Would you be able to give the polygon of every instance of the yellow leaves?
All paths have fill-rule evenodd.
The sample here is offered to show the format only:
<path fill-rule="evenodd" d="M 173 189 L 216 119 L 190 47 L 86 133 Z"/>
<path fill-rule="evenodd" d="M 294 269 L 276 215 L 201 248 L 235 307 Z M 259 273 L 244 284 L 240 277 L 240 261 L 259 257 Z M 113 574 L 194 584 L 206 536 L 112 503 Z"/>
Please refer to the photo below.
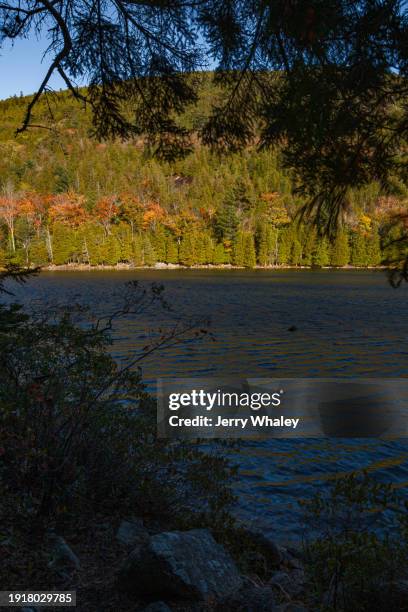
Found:
<path fill-rule="evenodd" d="M 361 229 L 366 232 L 370 232 L 372 224 L 372 219 L 366 215 L 362 213 L 359 216 L 359 224 Z"/>

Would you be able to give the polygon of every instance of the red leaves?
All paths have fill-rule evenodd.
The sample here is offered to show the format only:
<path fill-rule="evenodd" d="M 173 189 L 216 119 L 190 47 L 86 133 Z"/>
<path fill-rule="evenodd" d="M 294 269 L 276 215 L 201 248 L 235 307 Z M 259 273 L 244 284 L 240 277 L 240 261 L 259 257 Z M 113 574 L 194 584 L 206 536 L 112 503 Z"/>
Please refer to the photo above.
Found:
<path fill-rule="evenodd" d="M 50 197 L 49 199 L 52 203 L 49 209 L 49 214 L 52 221 L 59 222 L 74 228 L 80 226 L 88 220 L 89 216 L 84 207 L 85 201 L 85 197 L 73 192 L 67 192 L 69 193 L 60 194 Z"/>

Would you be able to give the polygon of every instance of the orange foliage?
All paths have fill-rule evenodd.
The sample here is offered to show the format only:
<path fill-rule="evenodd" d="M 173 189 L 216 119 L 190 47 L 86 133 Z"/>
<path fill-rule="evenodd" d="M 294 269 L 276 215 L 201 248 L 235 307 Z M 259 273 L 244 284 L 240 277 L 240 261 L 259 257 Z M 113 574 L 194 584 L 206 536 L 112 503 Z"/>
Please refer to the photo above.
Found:
<path fill-rule="evenodd" d="M 21 202 L 18 198 L 11 195 L 0 196 L 0 217 L 5 221 L 8 226 L 13 223 L 14 219 L 18 217 L 21 213 Z"/>
<path fill-rule="evenodd" d="M 105 196 L 98 201 L 93 211 L 97 219 L 104 227 L 106 232 L 109 233 L 109 228 L 112 221 L 118 214 L 119 210 L 117 204 L 117 200 L 116 196 Z"/>
<path fill-rule="evenodd" d="M 119 199 L 120 210 L 120 214 L 123 218 L 131 223 L 141 224 L 144 207 L 139 197 L 131 193 L 125 192 L 120 194 Z"/>
<path fill-rule="evenodd" d="M 49 210 L 50 219 L 55 222 L 59 222 L 74 228 L 78 227 L 88 220 L 89 216 L 84 207 L 85 201 L 84 196 L 71 192 L 60 194 L 53 196 L 49 196 L 48 200 L 51 204 Z"/>
<path fill-rule="evenodd" d="M 166 217 L 166 212 L 160 204 L 156 202 L 151 202 L 146 205 L 145 211 L 143 214 L 143 219 L 142 223 L 145 230 L 149 227 L 154 227 L 156 223 L 165 221 Z"/>
<path fill-rule="evenodd" d="M 20 202 L 21 214 L 27 217 L 32 223 L 37 230 L 39 230 L 47 217 L 49 205 L 50 205 L 49 196 L 43 196 L 34 191 L 32 192 L 26 192 Z"/>
<path fill-rule="evenodd" d="M 211 221 L 214 217 L 216 212 L 215 208 L 210 206 L 211 207 L 206 208 L 200 207 L 199 211 L 202 218 L 206 220 Z"/>
<path fill-rule="evenodd" d="M 260 195 L 260 199 L 266 202 L 270 202 L 275 200 L 280 197 L 280 194 L 277 192 L 265 192 L 267 193 L 263 193 Z"/>

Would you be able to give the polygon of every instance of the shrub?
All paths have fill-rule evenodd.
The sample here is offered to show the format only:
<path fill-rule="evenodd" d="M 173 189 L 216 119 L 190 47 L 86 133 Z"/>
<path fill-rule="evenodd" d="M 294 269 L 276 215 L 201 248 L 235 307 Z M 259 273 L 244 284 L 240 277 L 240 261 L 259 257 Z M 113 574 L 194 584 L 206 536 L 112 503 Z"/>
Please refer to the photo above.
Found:
<path fill-rule="evenodd" d="M 368 612 L 378 608 L 383 611 L 408 610 L 405 593 L 401 599 L 401 579 L 406 579 L 404 572 L 408 558 L 407 535 L 407 515 L 404 500 L 389 484 L 380 483 L 367 474 L 358 475 L 352 474 L 336 481 L 327 495 L 317 494 L 313 499 L 303 502 L 309 533 L 314 528 L 321 533 L 316 539 L 306 542 L 305 549 L 310 580 L 318 607 L 313 609 Z"/>
<path fill-rule="evenodd" d="M 2 526 L 23 525 L 27 520 L 39 530 L 75 521 L 78 515 L 107 515 L 132 513 L 174 525 L 223 522 L 233 497 L 227 485 L 232 472 L 226 460 L 216 451 L 206 453 L 196 444 L 156 439 L 155 405 L 144 389 L 139 363 L 151 352 L 201 335 L 192 323 L 179 323 L 169 332 L 158 332 L 156 338 L 122 366 L 111 356 L 112 332 L 115 321 L 122 316 L 137 316 L 145 309 L 154 306 L 166 307 L 161 288 L 153 285 L 148 290 L 135 282 L 127 285 L 122 307 L 112 316 L 95 320 L 85 308 L 60 309 L 30 316 L 18 305 L 0 305 L 0 484 L 2 491 Z"/>

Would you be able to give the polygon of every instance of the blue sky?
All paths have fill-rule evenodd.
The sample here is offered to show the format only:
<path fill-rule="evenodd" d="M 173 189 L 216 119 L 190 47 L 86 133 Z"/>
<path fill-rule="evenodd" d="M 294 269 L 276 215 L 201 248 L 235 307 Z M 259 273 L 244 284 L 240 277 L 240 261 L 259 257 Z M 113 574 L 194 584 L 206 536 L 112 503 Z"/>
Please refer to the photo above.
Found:
<path fill-rule="evenodd" d="M 8 44 L 3 46 L 0 52 L 0 100 L 21 92 L 25 95 L 30 94 L 36 91 L 42 80 L 47 69 L 48 63 L 52 60 L 52 55 L 48 56 L 42 61 L 43 52 L 46 47 L 46 41 L 39 42 L 34 36 L 27 39 L 22 39 L 15 42 L 14 47 Z M 59 75 L 55 75 L 49 83 L 55 89 L 64 88 L 64 84 Z"/>

